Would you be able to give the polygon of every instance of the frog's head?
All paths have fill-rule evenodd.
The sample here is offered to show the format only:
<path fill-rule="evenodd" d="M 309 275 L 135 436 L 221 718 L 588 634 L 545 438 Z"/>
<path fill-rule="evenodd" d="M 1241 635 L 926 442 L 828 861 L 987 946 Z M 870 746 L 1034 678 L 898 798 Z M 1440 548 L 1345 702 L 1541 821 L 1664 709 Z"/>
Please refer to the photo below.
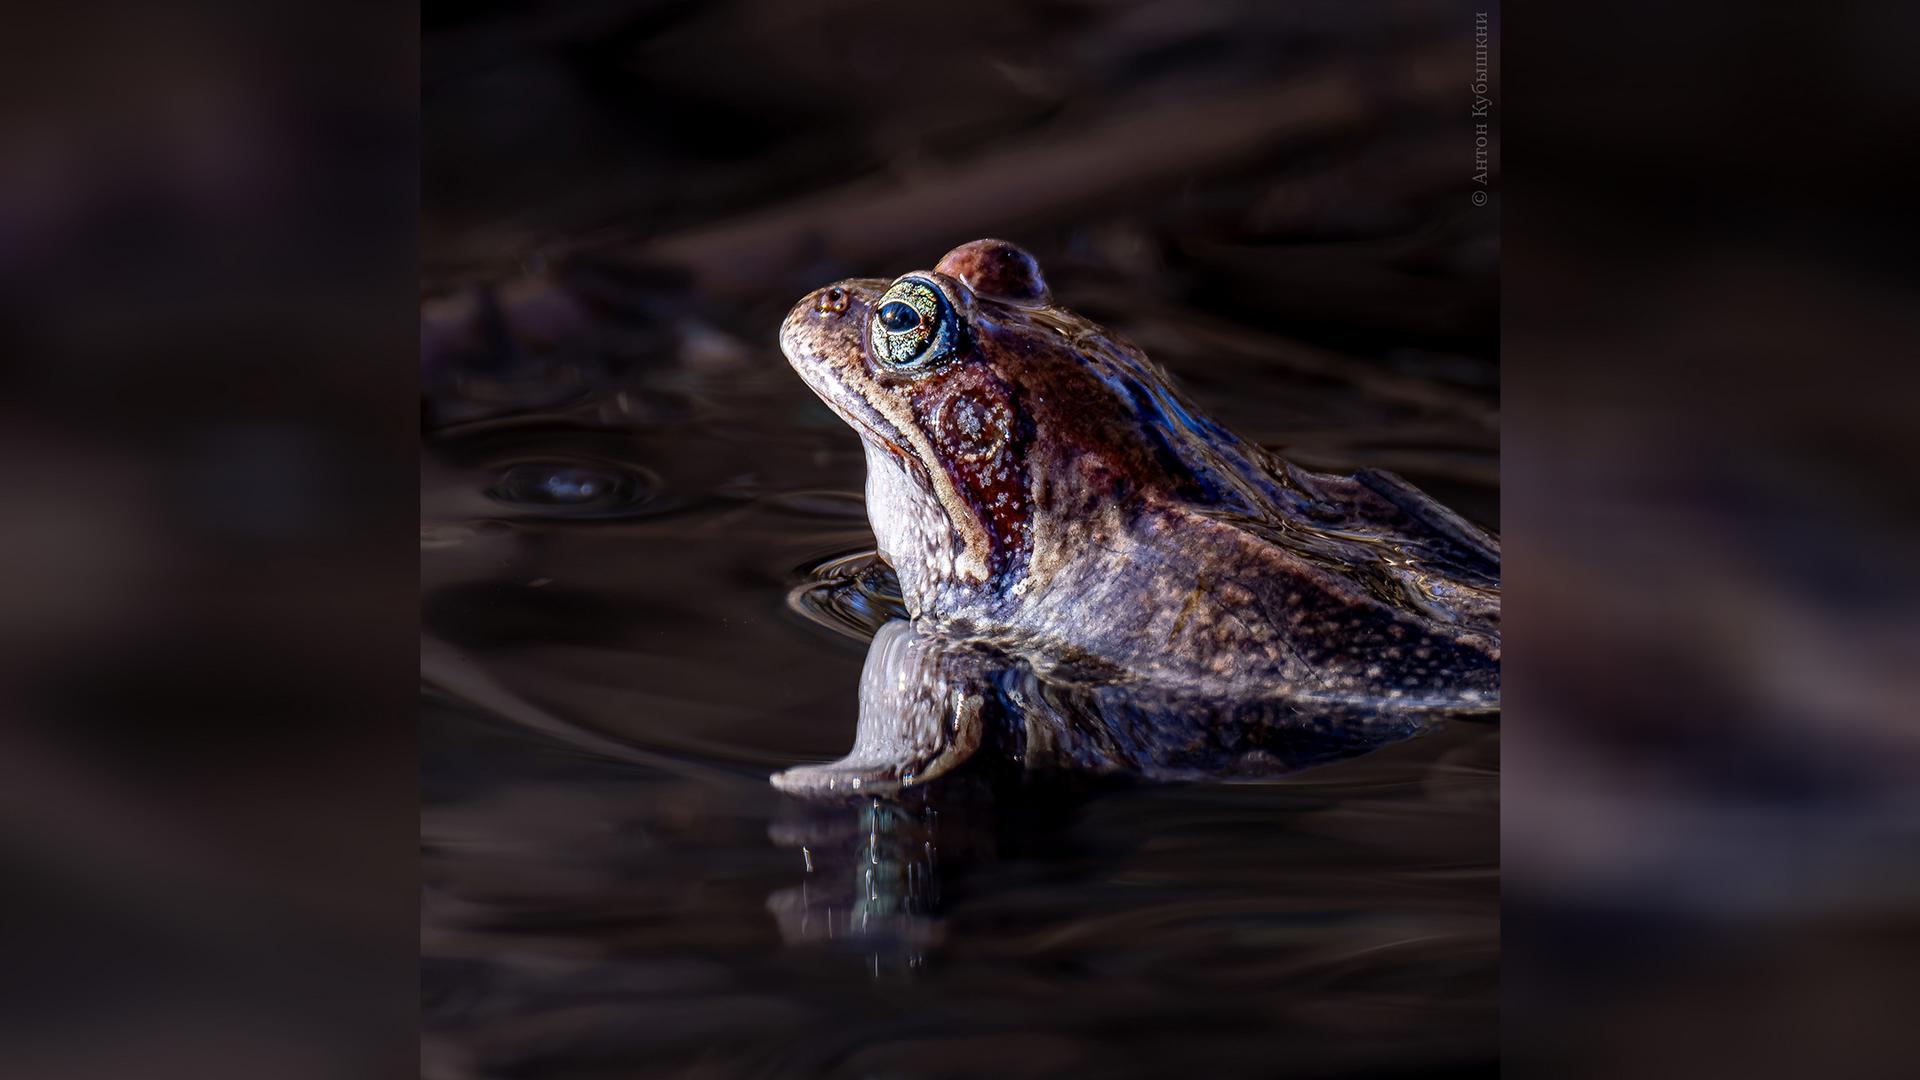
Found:
<path fill-rule="evenodd" d="M 952 250 L 932 269 L 895 278 L 845 280 L 807 295 L 787 316 L 780 335 L 783 352 L 808 385 L 862 437 L 868 457 L 868 511 L 883 553 L 900 573 L 911 603 L 917 584 L 1013 584 L 1055 555 L 1047 548 L 1063 519 L 1113 511 L 1141 488 L 1195 482 L 1187 457 L 1195 442 L 1216 438 L 1212 428 L 1201 434 L 1160 373 L 1138 351 L 1070 312 L 1055 307 L 1036 260 L 1004 240 L 979 240 Z"/>

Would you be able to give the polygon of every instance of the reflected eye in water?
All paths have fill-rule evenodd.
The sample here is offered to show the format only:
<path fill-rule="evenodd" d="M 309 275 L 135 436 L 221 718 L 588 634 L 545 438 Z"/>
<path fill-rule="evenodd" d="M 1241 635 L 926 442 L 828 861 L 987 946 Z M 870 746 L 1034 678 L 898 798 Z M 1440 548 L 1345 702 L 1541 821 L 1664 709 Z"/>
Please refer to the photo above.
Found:
<path fill-rule="evenodd" d="M 930 282 L 916 278 L 904 278 L 893 285 L 882 298 L 871 319 L 869 333 L 873 354 L 883 365 L 896 371 L 917 372 L 932 368 L 955 352 L 960 338 L 959 318 L 942 292 Z"/>
<path fill-rule="evenodd" d="M 495 501 L 543 516 L 599 517 L 628 515 L 651 510 L 661 489 L 659 477 L 640 466 L 607 461 L 525 461 L 506 466 L 485 493 Z"/>

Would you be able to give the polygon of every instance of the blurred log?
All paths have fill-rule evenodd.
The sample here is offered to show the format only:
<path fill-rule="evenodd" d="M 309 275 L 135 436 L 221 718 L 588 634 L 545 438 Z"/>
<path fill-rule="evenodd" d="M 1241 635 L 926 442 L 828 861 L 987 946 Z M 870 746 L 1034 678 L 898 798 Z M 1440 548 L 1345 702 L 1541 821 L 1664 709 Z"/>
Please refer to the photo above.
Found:
<path fill-rule="evenodd" d="M 1484 394 L 1385 369 L 1372 362 L 1337 352 L 1256 332 L 1238 325 L 1129 291 L 1123 305 L 1134 317 L 1127 326 L 1115 325 L 1149 353 L 1163 358 L 1182 352 L 1198 351 L 1217 355 L 1247 357 L 1275 369 L 1309 377 L 1333 380 L 1352 387 L 1366 398 L 1413 407 L 1417 410 L 1456 417 L 1483 433 L 1498 432 L 1499 408 Z M 1082 287 L 1081 293 L 1098 301 L 1101 295 L 1096 288 Z"/>
<path fill-rule="evenodd" d="M 1369 66 L 1344 65 L 1281 83 L 1188 99 L 1120 115 L 1110 122 L 1005 143 L 989 155 L 905 180 L 869 180 L 721 223 L 636 243 L 591 243 L 549 253 L 549 257 L 593 253 L 685 268 L 701 290 L 718 296 L 757 293 L 812 264 L 869 265 L 906 250 L 920 251 L 1060 217 L 1221 170 L 1297 141 L 1355 131 L 1395 110 L 1441 108 L 1462 98 L 1471 55 L 1451 41 Z"/>

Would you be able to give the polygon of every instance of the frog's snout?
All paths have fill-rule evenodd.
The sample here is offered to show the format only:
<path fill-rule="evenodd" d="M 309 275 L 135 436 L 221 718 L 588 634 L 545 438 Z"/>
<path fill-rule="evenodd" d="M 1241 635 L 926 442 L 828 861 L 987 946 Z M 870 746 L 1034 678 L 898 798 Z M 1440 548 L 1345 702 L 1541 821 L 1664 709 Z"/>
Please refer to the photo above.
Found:
<path fill-rule="evenodd" d="M 811 376 L 813 369 L 832 365 L 837 359 L 858 354 L 861 347 L 859 316 L 861 309 L 860 297 L 843 283 L 818 289 L 804 296 L 790 311 L 782 325 L 779 337 L 782 349 L 789 361 L 805 376 Z"/>
<path fill-rule="evenodd" d="M 846 320 L 849 314 L 857 305 L 854 293 L 843 285 L 837 284 L 815 290 L 804 297 L 792 308 L 783 325 L 783 334 L 825 329 Z"/>
<path fill-rule="evenodd" d="M 782 325 L 781 336 L 783 340 L 791 340 L 837 329 L 837 324 L 845 322 L 849 311 L 854 306 L 852 293 L 841 285 L 835 285 L 816 290 L 802 298 L 790 311 Z"/>

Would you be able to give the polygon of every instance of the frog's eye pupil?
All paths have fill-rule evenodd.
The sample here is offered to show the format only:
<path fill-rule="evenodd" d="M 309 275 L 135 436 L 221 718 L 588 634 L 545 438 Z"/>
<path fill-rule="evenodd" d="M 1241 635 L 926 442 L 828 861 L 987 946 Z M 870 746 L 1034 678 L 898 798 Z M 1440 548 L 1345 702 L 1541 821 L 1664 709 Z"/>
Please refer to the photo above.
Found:
<path fill-rule="evenodd" d="M 879 312 L 879 320 L 887 330 L 897 333 L 904 332 L 916 326 L 920 320 L 920 315 L 913 307 L 902 301 L 893 301 L 883 305 Z"/>
<path fill-rule="evenodd" d="M 875 361 L 898 373 L 917 374 L 934 370 L 956 351 L 963 331 L 950 301 L 931 283 L 915 278 L 907 278 L 897 282 L 882 296 L 878 307 L 872 311 L 867 340 Z"/>

